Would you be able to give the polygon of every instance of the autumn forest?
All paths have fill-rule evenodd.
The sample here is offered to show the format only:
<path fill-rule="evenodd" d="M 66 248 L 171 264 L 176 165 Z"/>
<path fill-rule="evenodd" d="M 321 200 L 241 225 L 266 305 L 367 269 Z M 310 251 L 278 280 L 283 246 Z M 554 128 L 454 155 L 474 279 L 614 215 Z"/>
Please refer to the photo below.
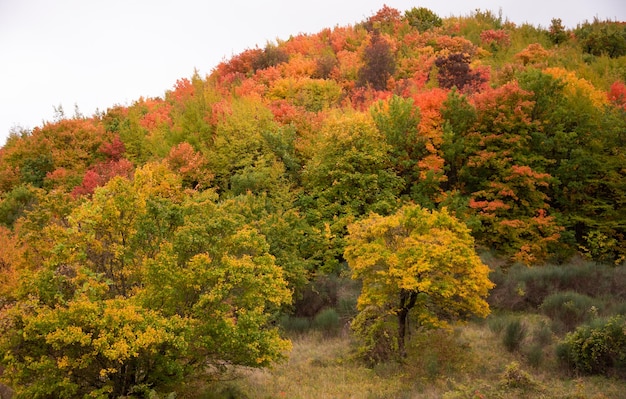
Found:
<path fill-rule="evenodd" d="M 395 392 L 368 396 L 409 398 L 396 392 L 420 392 L 451 369 L 476 355 L 451 332 L 463 322 L 482 329 L 516 361 L 497 371 L 505 377 L 499 386 L 440 386 L 433 397 L 446 392 L 449 398 L 500 397 L 561 397 L 523 370 L 536 368 L 564 381 L 589 374 L 623 382 L 626 377 L 626 118 L 626 22 L 585 20 L 568 30 L 555 17 L 549 27 L 514 24 L 501 15 L 478 10 L 467 16 L 442 18 L 424 7 L 401 11 L 386 6 L 362 22 L 275 40 L 222 61 L 209 75 L 182 78 L 160 98 L 145 98 L 89 116 L 56 110 L 56 119 L 32 130 L 14 130 L 0 155 L 0 398 L 89 398 L 258 397 L 239 388 L 239 396 L 195 396 L 181 387 L 199 379 L 208 393 L 239 369 L 262 369 L 287 361 L 303 330 L 343 337 L 350 347 L 349 362 L 375 371 L 393 364 L 395 375 L 415 376 Z M 435 370 L 420 380 L 427 365 L 416 372 L 419 347 L 441 339 L 441 333 L 458 352 L 438 352 Z M 530 338 L 540 318 L 547 324 L 546 340 Z"/>

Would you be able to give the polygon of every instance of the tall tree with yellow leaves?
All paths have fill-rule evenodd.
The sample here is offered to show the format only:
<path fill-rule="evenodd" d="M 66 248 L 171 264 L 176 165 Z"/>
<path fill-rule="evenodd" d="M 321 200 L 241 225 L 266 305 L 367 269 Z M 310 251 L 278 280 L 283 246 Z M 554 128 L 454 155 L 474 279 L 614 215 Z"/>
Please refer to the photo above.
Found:
<path fill-rule="evenodd" d="M 382 360 L 397 350 L 400 356 L 406 356 L 405 345 L 410 320 L 414 320 L 418 328 L 435 328 L 445 326 L 451 321 L 467 318 L 471 315 L 486 317 L 489 313 L 489 307 L 485 299 L 492 284 L 488 278 L 489 268 L 481 262 L 474 249 L 474 241 L 468 228 L 445 210 L 431 212 L 416 205 L 406 205 L 395 214 L 385 217 L 375 214 L 349 226 L 345 256 L 352 271 L 353 278 L 361 280 L 363 284 L 362 291 L 358 301 L 359 312 L 352 325 L 356 333 L 363 341 L 362 353 L 372 361 Z M 394 318 L 397 324 L 395 340 L 392 333 Z"/>

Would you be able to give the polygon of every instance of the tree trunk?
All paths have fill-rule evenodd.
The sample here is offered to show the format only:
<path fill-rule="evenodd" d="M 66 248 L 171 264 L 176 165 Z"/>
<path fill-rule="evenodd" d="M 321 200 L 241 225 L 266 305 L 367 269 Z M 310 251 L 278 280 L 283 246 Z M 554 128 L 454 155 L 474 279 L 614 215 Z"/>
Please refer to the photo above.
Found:
<path fill-rule="evenodd" d="M 405 345 L 409 311 L 414 307 L 417 299 L 418 292 L 412 291 L 402 290 L 400 294 L 400 306 L 397 313 L 398 319 L 398 348 L 399 354 L 402 358 L 406 357 L 406 350 Z"/>

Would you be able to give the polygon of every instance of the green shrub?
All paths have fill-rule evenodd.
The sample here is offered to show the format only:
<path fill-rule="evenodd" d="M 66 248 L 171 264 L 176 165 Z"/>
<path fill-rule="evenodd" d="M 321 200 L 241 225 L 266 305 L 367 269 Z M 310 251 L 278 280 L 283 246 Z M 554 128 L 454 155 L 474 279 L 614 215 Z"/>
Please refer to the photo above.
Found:
<path fill-rule="evenodd" d="M 528 364 L 534 367 L 538 367 L 542 364 L 544 357 L 544 353 L 543 346 L 539 344 L 535 344 L 530 347 L 526 353 L 526 357 Z"/>
<path fill-rule="evenodd" d="M 495 334 L 498 335 L 503 331 L 505 327 L 510 321 L 510 316 L 505 316 L 495 315 L 491 314 L 487 319 L 487 324 L 490 331 Z"/>
<path fill-rule="evenodd" d="M 303 333 L 309 330 L 311 326 L 309 319 L 305 317 L 298 317 L 285 315 L 280 318 L 280 324 L 283 329 L 284 330 L 291 333 Z"/>
<path fill-rule="evenodd" d="M 538 384 L 530 374 L 521 369 L 519 363 L 513 362 L 507 365 L 502 377 L 501 384 L 504 388 L 511 389 L 518 389 L 526 391 L 530 390 L 534 390 L 538 388 Z"/>
<path fill-rule="evenodd" d="M 314 328 L 323 332 L 330 335 L 336 334 L 340 329 L 341 324 L 340 319 L 338 312 L 335 309 L 329 308 L 322 311 L 316 315 L 312 323 Z"/>
<path fill-rule="evenodd" d="M 534 343 L 540 346 L 544 346 L 549 345 L 552 341 L 552 332 L 549 326 L 546 322 L 542 320 L 534 329 L 532 335 Z"/>
<path fill-rule="evenodd" d="M 527 333 L 526 328 L 522 321 L 519 319 L 515 319 L 508 322 L 504 330 L 504 334 L 502 338 L 502 341 L 506 349 L 510 352 L 512 352 L 519 349 L 520 346 Z"/>
<path fill-rule="evenodd" d="M 578 327 L 575 332 L 568 333 L 564 339 L 557 347 L 557 357 L 564 363 L 575 370 L 591 374 L 606 374 L 612 370 L 626 371 L 626 316 L 616 316 L 607 320 L 596 320 L 591 324 Z"/>
<path fill-rule="evenodd" d="M 564 327 L 566 331 L 570 331 L 580 324 L 590 320 L 597 314 L 599 303 L 591 297 L 571 291 L 561 292 L 550 295 L 546 298 L 540 307 L 544 314 Z"/>
<path fill-rule="evenodd" d="M 358 314 L 357 307 L 357 297 L 349 297 L 347 298 L 339 298 L 337 306 L 337 310 L 342 321 L 347 322 L 354 318 Z"/>
<path fill-rule="evenodd" d="M 549 265 L 531 268 L 521 265 L 515 265 L 507 269 L 495 268 L 489 278 L 497 285 L 490 293 L 489 302 L 491 307 L 495 309 L 504 309 L 518 311 L 523 310 L 536 309 L 552 294 L 565 291 L 572 291 L 591 297 L 610 297 L 614 300 L 626 300 L 626 292 L 623 288 L 626 284 L 626 268 L 600 264 L 580 260 L 567 265 Z"/>

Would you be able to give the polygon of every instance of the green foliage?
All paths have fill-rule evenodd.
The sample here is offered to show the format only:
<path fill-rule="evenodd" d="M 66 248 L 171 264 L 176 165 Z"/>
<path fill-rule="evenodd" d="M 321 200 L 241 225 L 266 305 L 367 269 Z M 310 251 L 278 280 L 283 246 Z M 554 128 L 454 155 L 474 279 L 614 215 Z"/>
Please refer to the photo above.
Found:
<path fill-rule="evenodd" d="M 389 164 L 387 146 L 371 120 L 367 115 L 359 113 L 349 113 L 344 115 L 338 114 L 327 120 L 320 132 L 313 157 L 304 165 L 302 176 L 305 191 L 299 202 L 306 213 L 307 221 L 318 230 L 319 246 L 314 256 L 319 257 L 325 271 L 337 271 L 343 255 L 343 243 L 347 224 L 354 218 L 373 212 L 388 214 L 396 209 L 398 205 L 397 197 L 402 185 L 401 179 L 395 174 Z"/>
<path fill-rule="evenodd" d="M 17 219 L 21 217 L 33 204 L 36 200 L 36 196 L 35 194 L 36 190 L 34 187 L 22 185 L 14 188 L 4 196 L 0 197 L 0 224 L 1 224 L 7 227 L 12 227 Z"/>
<path fill-rule="evenodd" d="M 404 17 L 409 23 L 413 27 L 417 29 L 421 32 L 437 27 L 441 27 L 443 23 L 442 19 L 435 13 L 429 9 L 424 7 L 420 7 L 418 8 L 414 7 L 411 9 L 406 11 Z"/>
<path fill-rule="evenodd" d="M 584 52 L 597 56 L 603 55 L 607 55 L 612 58 L 617 58 L 626 55 L 626 28 L 623 23 L 608 21 L 600 21 L 595 18 L 592 23 L 586 22 L 576 28 L 574 32 L 581 42 L 582 47 Z"/>
<path fill-rule="evenodd" d="M 422 6 L 404 12 L 385 6 L 362 24 L 333 28 L 248 50 L 219 65 L 209 76 L 181 79 L 160 98 L 142 98 L 129 106 L 117 106 L 91 117 L 66 118 L 58 107 L 56 120 L 29 131 L 15 131 L 0 152 L 0 344 L 6 354 L 3 378 L 13 380 L 20 395 L 42 397 L 127 395 L 150 397 L 174 396 L 168 384 L 197 378 L 194 373 L 222 372 L 227 364 L 263 367 L 284 356 L 288 347 L 276 328 L 280 323 L 286 331 L 309 329 L 312 323 L 329 332 L 351 321 L 365 357 L 374 363 L 414 350 L 403 338 L 416 329 L 424 354 L 430 340 L 453 341 L 426 329 L 487 311 L 485 296 L 490 284 L 473 251 L 475 243 L 506 258 L 506 264 L 491 275 L 497 284 L 488 299 L 493 308 L 545 312 L 558 333 L 594 318 L 623 313 L 626 248 L 626 120 L 621 96 L 626 78 L 624 23 L 594 20 L 568 32 L 556 17 L 549 28 L 510 24 L 501 14 L 478 10 L 466 16 L 442 18 Z M 523 356 L 535 367 L 549 366 L 551 333 L 547 323 L 510 356 Z M 467 364 L 440 346 L 419 361 L 425 380 L 446 374 L 448 359 Z M 544 394 L 521 386 L 497 385 L 487 389 L 478 381 L 479 392 L 499 397 Z M 90 329 L 128 353 L 103 353 L 85 338 Z M 512 318 L 489 319 L 489 327 L 506 339 Z M 337 275 L 346 272 L 346 259 L 362 286 L 340 284 Z M 590 262 L 562 264 L 579 252 Z M 82 358 L 91 353 L 104 369 Z M 471 398 L 475 392 L 460 386 L 458 391 Z M 129 376 L 121 389 L 115 378 Z M 537 266 L 550 260 L 562 266 Z M 278 314 L 294 314 L 278 323 Z M 411 204 L 438 210 L 433 214 Z"/>
<path fill-rule="evenodd" d="M 282 270 L 275 263 L 265 237 L 239 217 L 216 205 L 211 191 L 182 196 L 181 179 L 163 165 L 148 164 L 136 172 L 133 181 L 117 177 L 95 192 L 93 197 L 72 211 L 66 225 L 38 230 L 28 251 L 43 257 L 42 265 L 20 284 L 17 301 L 2 311 L 0 345 L 4 351 L 5 374 L 24 397 L 124 396 L 147 389 L 161 390 L 194 374 L 220 372 L 226 363 L 262 367 L 281 357 L 288 346 L 273 325 L 275 313 L 291 298 Z M 21 234 L 38 225 L 24 223 Z M 55 237 L 51 247 L 45 240 Z M 204 367 L 186 367 L 201 363 Z"/>
<path fill-rule="evenodd" d="M 316 329 L 321 331 L 325 334 L 330 336 L 335 335 L 340 331 L 341 327 L 340 318 L 339 314 L 336 310 L 331 308 L 327 308 L 322 311 L 315 316 L 311 325 Z"/>
<path fill-rule="evenodd" d="M 549 30 L 548 35 L 552 43 L 557 45 L 563 43 L 568 39 L 568 35 L 565 28 L 562 24 L 562 20 L 558 18 L 552 18 Z"/>
<path fill-rule="evenodd" d="M 527 328 L 520 319 L 516 318 L 517 319 L 509 320 L 509 321 L 504 328 L 503 336 L 502 337 L 502 341 L 506 349 L 510 352 L 515 351 L 519 349 L 522 342 L 527 334 Z"/>
<path fill-rule="evenodd" d="M 289 54 L 284 51 L 280 46 L 272 43 L 267 43 L 264 49 L 258 52 L 258 53 L 252 64 L 254 71 L 264 69 L 281 64 L 289 60 Z"/>
<path fill-rule="evenodd" d="M 614 371 L 623 372 L 626 368 L 626 319 L 622 316 L 617 316 L 606 320 L 598 320 L 590 324 L 579 327 L 574 332 L 568 333 L 564 340 L 558 345 L 557 352 L 560 359 L 572 369 L 586 373 L 595 374 L 606 374 Z"/>
<path fill-rule="evenodd" d="M 179 381 L 185 367 L 181 356 L 186 350 L 185 324 L 181 319 L 161 317 L 157 312 L 144 309 L 123 298 L 95 302 L 86 292 L 63 307 L 50 308 L 38 306 L 37 302 L 29 301 L 11 309 L 5 316 L 15 328 L 22 332 L 19 336 L 12 334 L 0 343 L 5 355 L 5 372 L 16 385 L 18 397 L 30 398 L 121 397 L 143 386 L 154 386 L 169 382 Z"/>
<path fill-rule="evenodd" d="M 599 309 L 599 303 L 591 298 L 585 295 L 570 291 L 565 291 L 548 295 L 540 307 L 543 313 L 550 317 L 554 321 L 557 326 L 561 324 L 566 331 L 570 331 L 580 324 L 588 321 L 597 316 Z M 558 326 L 555 330 L 559 330 Z"/>

